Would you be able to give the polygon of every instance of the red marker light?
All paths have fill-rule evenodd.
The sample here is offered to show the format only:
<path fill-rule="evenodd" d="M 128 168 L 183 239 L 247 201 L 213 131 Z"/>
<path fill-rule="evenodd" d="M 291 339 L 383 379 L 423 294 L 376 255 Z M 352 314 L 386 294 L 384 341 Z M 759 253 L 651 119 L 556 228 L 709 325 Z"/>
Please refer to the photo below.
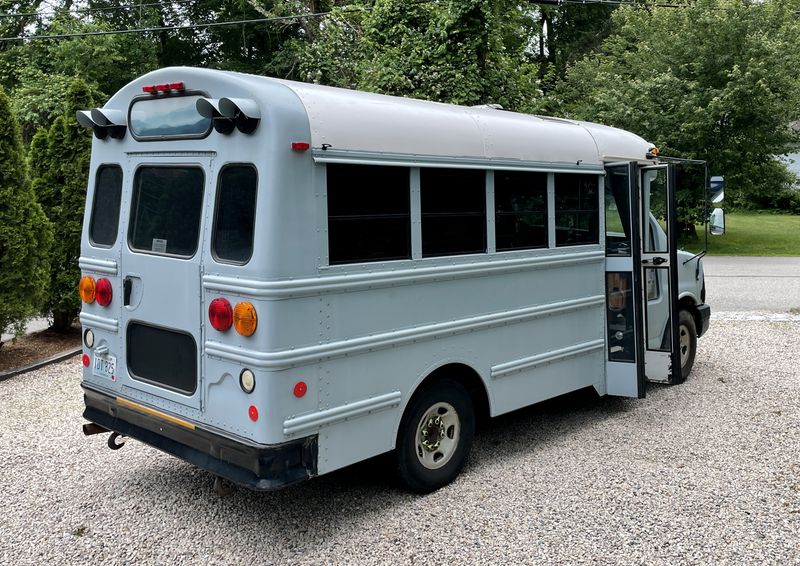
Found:
<path fill-rule="evenodd" d="M 185 90 L 185 86 L 183 82 L 173 82 L 175 83 L 170 83 L 169 86 L 171 90 L 178 90 L 180 91 Z"/>
<path fill-rule="evenodd" d="M 151 94 L 155 94 L 157 92 L 156 90 L 156 86 L 154 85 L 150 85 L 142 87 L 143 92 Z"/>
<path fill-rule="evenodd" d="M 250 419 L 254 422 L 258 420 L 259 416 L 258 409 L 253 405 L 251 405 L 248 410 L 248 415 Z"/>
<path fill-rule="evenodd" d="M 301 380 L 300 382 L 296 383 L 294 387 L 294 395 L 299 398 L 303 397 L 307 391 L 307 384 Z"/>
<path fill-rule="evenodd" d="M 89 367 L 90 363 L 90 358 L 87 354 L 83 354 L 82 359 L 82 363 L 84 367 Z"/>
<path fill-rule="evenodd" d="M 167 91 L 171 90 L 170 84 L 166 83 L 162 84 L 155 85 L 156 90 L 163 92 L 167 92 Z"/>
<path fill-rule="evenodd" d="M 104 307 L 108 306 L 112 300 L 113 294 L 111 282 L 105 278 L 101 278 L 96 283 L 95 296 L 98 304 Z"/>
<path fill-rule="evenodd" d="M 297 151 L 305 151 L 309 149 L 310 148 L 310 144 L 306 142 L 292 142 L 291 146 L 292 150 Z"/>
<path fill-rule="evenodd" d="M 210 302 L 208 312 L 209 320 L 213 328 L 221 332 L 227 331 L 233 325 L 233 310 L 228 300 L 223 298 L 216 298 Z"/>

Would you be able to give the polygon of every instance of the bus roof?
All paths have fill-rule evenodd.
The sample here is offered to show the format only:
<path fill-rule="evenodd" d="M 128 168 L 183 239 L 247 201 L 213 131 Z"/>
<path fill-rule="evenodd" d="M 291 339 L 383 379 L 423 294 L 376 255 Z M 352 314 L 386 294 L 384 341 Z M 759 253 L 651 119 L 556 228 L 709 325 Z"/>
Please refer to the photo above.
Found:
<path fill-rule="evenodd" d="M 635 134 L 619 129 L 592 123 L 536 116 L 483 107 L 468 107 L 317 85 L 233 72 L 184 67 L 172 67 L 154 71 L 135 80 L 114 95 L 105 107 L 127 111 L 131 98 L 142 94 L 142 86 L 183 80 L 187 87 L 202 90 L 214 98 L 248 95 L 263 109 L 270 106 L 276 87 L 291 90 L 302 105 L 308 118 L 311 135 L 310 142 L 313 148 L 329 147 L 337 151 L 353 151 L 412 156 L 432 156 L 546 163 L 567 163 L 598 166 L 607 161 L 643 160 L 652 145 Z M 228 93 L 228 87 L 237 93 Z"/>

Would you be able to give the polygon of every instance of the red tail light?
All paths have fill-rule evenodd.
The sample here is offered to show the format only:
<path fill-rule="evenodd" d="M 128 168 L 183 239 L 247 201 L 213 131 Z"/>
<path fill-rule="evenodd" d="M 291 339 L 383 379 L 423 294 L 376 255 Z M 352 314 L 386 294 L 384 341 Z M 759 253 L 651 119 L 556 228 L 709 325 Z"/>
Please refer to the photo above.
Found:
<path fill-rule="evenodd" d="M 103 307 L 107 306 L 111 303 L 113 296 L 112 286 L 110 281 L 105 278 L 101 278 L 96 283 L 95 295 L 97 303 Z"/>
<path fill-rule="evenodd" d="M 227 331 L 233 325 L 233 310 L 229 301 L 223 298 L 215 298 L 209 305 L 209 309 L 208 313 L 210 322 L 213 328 L 221 332 Z"/>

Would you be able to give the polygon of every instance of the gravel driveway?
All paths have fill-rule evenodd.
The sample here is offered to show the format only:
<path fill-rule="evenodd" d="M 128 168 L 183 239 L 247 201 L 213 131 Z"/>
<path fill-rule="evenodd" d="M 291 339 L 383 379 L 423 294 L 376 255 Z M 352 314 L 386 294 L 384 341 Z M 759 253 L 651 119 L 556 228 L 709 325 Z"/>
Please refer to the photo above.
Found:
<path fill-rule="evenodd" d="M 799 564 L 800 557 L 800 322 L 717 321 L 702 340 L 693 376 L 678 387 L 650 387 L 643 401 L 575 394 L 494 420 L 479 433 L 469 466 L 455 483 L 424 498 L 398 491 L 385 462 L 379 458 L 280 492 L 261 494 L 240 490 L 223 499 L 213 493 L 211 475 L 132 440 L 118 453 L 107 449 L 105 436 L 82 437 L 78 358 L 0 383 L 0 485 L 0 561 L 4 564 L 209 564 L 538 564 Z"/>

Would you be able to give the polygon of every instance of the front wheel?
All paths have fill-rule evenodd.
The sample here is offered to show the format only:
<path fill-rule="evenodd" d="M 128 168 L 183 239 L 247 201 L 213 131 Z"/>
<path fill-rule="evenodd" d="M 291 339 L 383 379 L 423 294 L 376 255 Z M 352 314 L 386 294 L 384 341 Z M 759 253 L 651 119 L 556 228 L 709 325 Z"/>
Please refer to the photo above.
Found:
<path fill-rule="evenodd" d="M 691 313 L 685 310 L 681 310 L 679 316 L 679 332 L 681 372 L 684 380 L 688 377 L 692 369 L 695 358 L 697 345 L 697 334 L 695 320 Z"/>
<path fill-rule="evenodd" d="M 412 491 L 419 493 L 429 493 L 451 482 L 459 473 L 465 464 L 474 436 L 475 421 L 473 405 L 470 396 L 461 384 L 451 380 L 441 380 L 433 383 L 415 394 L 405 411 L 399 428 L 396 449 L 397 468 L 401 481 Z"/>

